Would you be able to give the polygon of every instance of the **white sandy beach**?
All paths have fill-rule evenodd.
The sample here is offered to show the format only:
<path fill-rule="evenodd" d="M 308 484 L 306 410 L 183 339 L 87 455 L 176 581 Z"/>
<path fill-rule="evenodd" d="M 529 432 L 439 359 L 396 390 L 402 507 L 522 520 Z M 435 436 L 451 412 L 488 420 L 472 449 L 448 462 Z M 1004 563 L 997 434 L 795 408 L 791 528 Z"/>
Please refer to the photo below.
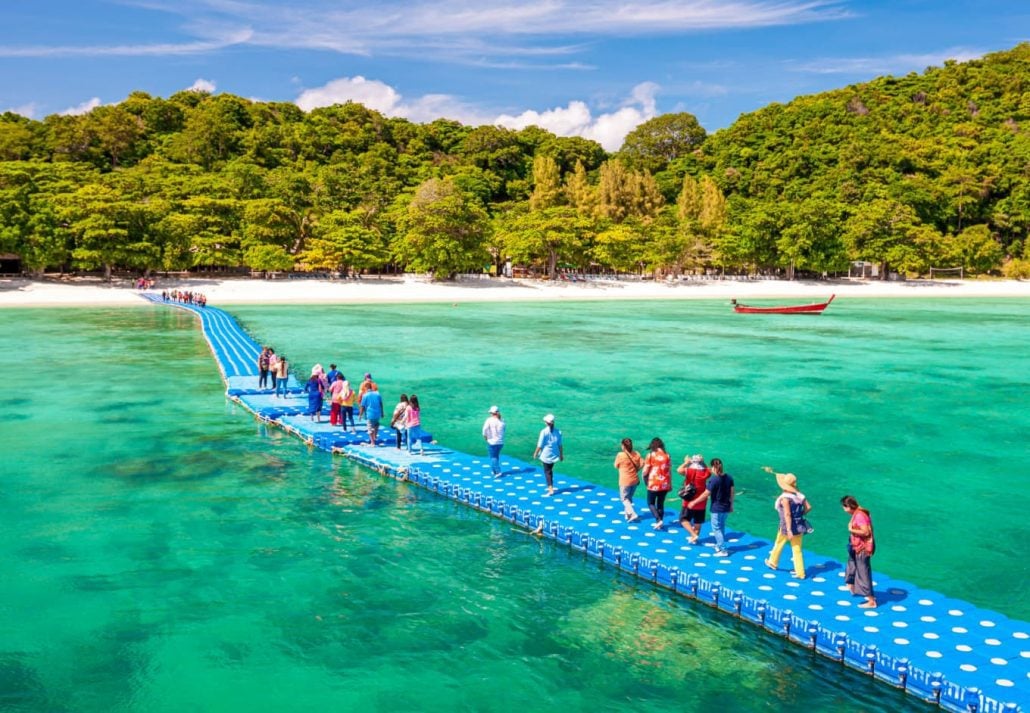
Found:
<path fill-rule="evenodd" d="M 901 282 L 870 280 L 790 281 L 778 280 L 681 280 L 676 282 L 627 280 L 599 280 L 573 282 L 490 278 L 434 283 L 420 277 L 398 276 L 352 280 L 280 279 L 159 278 L 154 290 L 175 289 L 204 292 L 212 306 L 240 304 L 328 304 L 524 301 L 587 300 L 720 299 L 756 300 L 823 301 L 833 294 L 839 298 L 989 298 L 1030 297 L 1030 281 L 994 280 L 912 280 Z M 0 307 L 81 306 L 85 307 L 138 306 L 142 301 L 130 280 L 124 279 L 107 284 L 96 278 L 47 278 L 42 280 L 0 279 Z"/>

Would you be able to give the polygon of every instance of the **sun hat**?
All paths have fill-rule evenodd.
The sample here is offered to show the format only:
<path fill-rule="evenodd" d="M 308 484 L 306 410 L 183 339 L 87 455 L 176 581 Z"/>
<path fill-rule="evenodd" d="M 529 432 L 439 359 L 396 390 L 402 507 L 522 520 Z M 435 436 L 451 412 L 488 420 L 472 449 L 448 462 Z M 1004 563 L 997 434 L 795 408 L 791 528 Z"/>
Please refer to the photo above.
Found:
<path fill-rule="evenodd" d="M 494 405 L 489 408 L 489 413 L 491 414 L 495 414 L 499 413 L 499 409 L 498 406 Z"/>
<path fill-rule="evenodd" d="M 547 424 L 553 424 L 555 419 L 554 415 L 552 414 L 548 414 L 543 417 L 543 421 Z"/>
<path fill-rule="evenodd" d="M 797 492 L 797 477 L 792 473 L 777 473 L 776 478 L 777 484 L 783 491 L 795 493 Z"/>

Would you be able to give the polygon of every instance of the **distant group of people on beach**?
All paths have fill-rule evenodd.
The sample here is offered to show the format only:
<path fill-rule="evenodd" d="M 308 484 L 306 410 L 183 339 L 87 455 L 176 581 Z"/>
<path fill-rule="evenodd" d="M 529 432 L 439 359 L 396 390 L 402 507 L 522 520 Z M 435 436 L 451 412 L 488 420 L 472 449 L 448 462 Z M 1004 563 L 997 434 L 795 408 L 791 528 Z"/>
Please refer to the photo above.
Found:
<path fill-rule="evenodd" d="M 189 304 L 201 307 L 205 307 L 207 303 L 207 297 L 203 293 L 192 291 L 170 290 L 163 290 L 161 294 L 163 302 L 177 302 L 185 304 Z"/>
<path fill-rule="evenodd" d="M 141 277 L 136 280 L 135 286 L 137 290 L 145 290 L 152 289 L 156 283 L 154 279 L 146 277 Z"/>

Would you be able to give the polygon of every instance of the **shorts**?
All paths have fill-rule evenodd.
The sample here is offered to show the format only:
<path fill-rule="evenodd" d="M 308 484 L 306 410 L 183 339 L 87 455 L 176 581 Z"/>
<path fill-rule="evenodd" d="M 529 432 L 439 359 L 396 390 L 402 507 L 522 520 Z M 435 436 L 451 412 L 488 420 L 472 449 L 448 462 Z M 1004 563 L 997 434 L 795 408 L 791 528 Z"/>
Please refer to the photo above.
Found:
<path fill-rule="evenodd" d="M 370 418 L 366 420 L 366 424 L 368 429 L 378 429 L 380 425 L 380 419 L 372 419 Z"/>
<path fill-rule="evenodd" d="M 698 525 L 702 525 L 705 521 L 706 509 L 690 509 L 683 507 L 680 512 L 680 521 Z"/>

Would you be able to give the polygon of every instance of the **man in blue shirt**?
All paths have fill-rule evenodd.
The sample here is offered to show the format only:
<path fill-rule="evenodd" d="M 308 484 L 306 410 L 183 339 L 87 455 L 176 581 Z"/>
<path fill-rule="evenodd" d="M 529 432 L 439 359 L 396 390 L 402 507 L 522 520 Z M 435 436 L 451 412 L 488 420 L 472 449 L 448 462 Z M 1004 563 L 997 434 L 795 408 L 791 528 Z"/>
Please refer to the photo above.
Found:
<path fill-rule="evenodd" d="M 377 389 L 377 386 L 373 385 L 361 398 L 359 412 L 359 416 L 363 416 L 366 420 L 370 443 L 373 447 L 377 445 L 377 436 L 381 419 L 384 412 L 384 408 L 382 398 Z"/>
<path fill-rule="evenodd" d="M 547 414 L 543 419 L 546 425 L 539 434 L 537 446 L 532 457 L 539 457 L 542 463 L 547 485 L 547 491 L 545 496 L 552 496 L 555 491 L 553 484 L 553 466 L 555 462 L 564 461 L 562 438 L 562 434 L 554 425 L 555 418 L 553 414 Z"/>
<path fill-rule="evenodd" d="M 337 369 L 337 364 L 330 364 L 330 370 L 326 376 L 327 382 L 331 385 L 335 382 L 336 376 L 340 373 Z"/>

